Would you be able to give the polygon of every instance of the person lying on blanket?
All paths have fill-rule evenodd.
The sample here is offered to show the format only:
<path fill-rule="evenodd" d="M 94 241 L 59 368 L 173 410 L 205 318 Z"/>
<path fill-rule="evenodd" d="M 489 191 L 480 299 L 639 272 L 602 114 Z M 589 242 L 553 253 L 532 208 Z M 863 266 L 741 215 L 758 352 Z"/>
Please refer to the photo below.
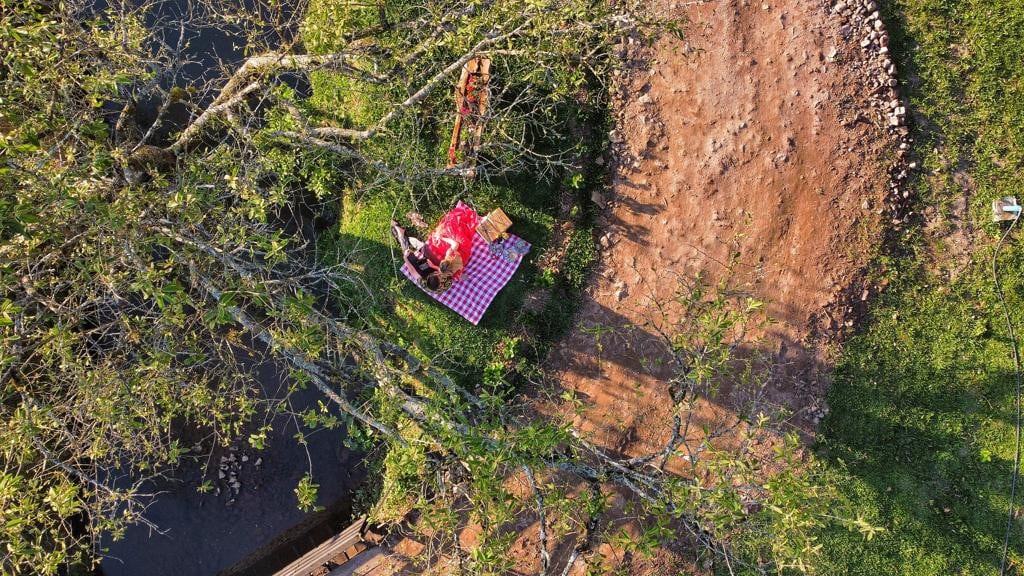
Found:
<path fill-rule="evenodd" d="M 445 215 L 424 242 L 406 235 L 405 230 L 392 220 L 392 230 L 403 249 L 404 257 L 423 285 L 432 290 L 444 289 L 460 278 L 466 265 L 470 261 L 473 238 L 480 218 L 473 209 L 464 205 L 455 207 Z"/>
<path fill-rule="evenodd" d="M 460 204 L 444 215 L 427 239 L 427 245 L 430 251 L 439 256 L 439 267 L 443 275 L 449 276 L 455 282 L 461 277 L 463 270 L 470 260 L 473 240 L 480 219 L 476 212 L 467 205 Z"/>
<path fill-rule="evenodd" d="M 391 220 L 391 230 L 396 239 L 403 250 L 403 258 L 422 285 L 433 291 L 439 291 L 442 287 L 440 266 L 430 258 L 429 249 L 426 244 L 417 238 L 407 235 L 405 229 L 399 225 L 397 221 Z"/>

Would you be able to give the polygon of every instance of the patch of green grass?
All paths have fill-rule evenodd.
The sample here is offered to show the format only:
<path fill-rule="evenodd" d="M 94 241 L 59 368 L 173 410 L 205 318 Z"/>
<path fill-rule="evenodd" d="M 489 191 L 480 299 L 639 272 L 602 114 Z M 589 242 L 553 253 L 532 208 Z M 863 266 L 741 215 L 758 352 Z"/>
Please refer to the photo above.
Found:
<path fill-rule="evenodd" d="M 888 531 L 869 542 L 840 529 L 823 534 L 824 574 L 998 574 L 1009 503 L 1010 474 L 1014 455 L 1014 366 L 989 267 L 998 227 L 987 223 L 992 198 L 1024 192 L 1024 33 L 1024 5 L 1017 0 L 896 0 L 885 7 L 895 53 L 917 121 L 913 132 L 925 170 L 914 185 L 921 199 L 919 209 L 941 219 L 970 192 L 969 217 L 976 229 L 973 259 L 954 281 L 946 272 L 957 265 L 944 247 L 949 239 L 912 231 L 899 240 L 900 255 L 880 261 L 877 280 L 888 279 L 892 284 L 874 305 L 863 331 L 848 343 L 838 365 L 829 398 L 831 413 L 822 426 L 818 440 L 819 454 L 844 478 L 843 489 L 865 515 Z M 1004 285 L 1016 325 L 1024 328 L 1024 253 L 1012 241 L 1000 257 Z M 1017 519 L 1011 539 L 1011 566 L 1024 567 L 1024 524 Z"/>
<path fill-rule="evenodd" d="M 350 193 L 345 196 L 337 236 L 326 240 L 335 243 L 332 247 L 343 260 L 356 269 L 365 285 L 355 287 L 351 296 L 364 295 L 356 307 L 368 323 L 389 332 L 391 337 L 432 357 L 450 357 L 452 365 L 482 366 L 487 363 L 499 342 L 509 336 L 509 329 L 515 322 L 524 294 L 533 286 L 536 273 L 535 260 L 549 242 L 555 219 L 552 213 L 523 204 L 523 191 L 517 188 L 480 185 L 481 192 L 467 197 L 481 212 L 500 205 L 515 222 L 513 231 L 531 241 L 533 247 L 522 267 L 494 301 L 479 326 L 473 326 L 450 310 L 440 305 L 409 282 L 400 274 L 401 252 L 389 235 L 389 223 L 392 218 L 403 220 L 406 210 L 420 209 L 428 222 L 436 221 L 450 205 L 448 201 L 416 206 L 406 198 L 388 194 L 377 194 L 359 199 Z"/>
<path fill-rule="evenodd" d="M 590 186 L 599 186 L 604 173 L 592 165 L 587 175 L 561 174 L 542 182 L 525 174 L 492 181 L 451 177 L 411 184 L 387 178 L 341 184 L 338 228 L 318 237 L 318 251 L 325 263 L 343 263 L 356 271 L 359 283 L 345 287 L 339 296 L 346 298 L 353 315 L 345 320 L 383 332 L 389 338 L 441 363 L 471 386 L 482 381 L 485 371 L 500 362 L 508 368 L 507 377 L 514 381 L 516 371 L 532 371 L 552 340 L 566 329 L 579 303 L 585 275 L 595 256 L 589 195 Z M 511 231 L 533 244 L 518 272 L 492 303 L 478 327 L 472 325 L 419 290 L 400 273 L 401 251 L 389 233 L 389 221 L 395 219 L 421 239 L 428 231 L 414 229 L 404 214 L 417 211 L 431 225 L 461 199 L 483 213 L 500 206 L 514 222 Z M 443 89 L 423 103 L 415 113 L 406 114 L 389 125 L 386 136 L 361 144 L 364 152 L 393 166 L 413 166 L 432 169 L 443 168 L 446 162 L 454 107 L 450 90 Z M 312 95 L 306 112 L 319 121 L 342 127 L 368 127 L 387 112 L 385 103 L 399 101 L 409 95 L 385 92 L 393 87 L 367 85 L 328 71 L 311 74 Z M 306 44 L 312 52 L 329 50 L 339 43 L 345 28 L 376 24 L 376 5 L 350 5 L 333 0 L 313 0 L 304 25 Z M 572 229 L 565 263 L 554 270 L 538 271 L 537 260 L 554 243 L 556 229 L 567 221 Z M 591 119 L 596 134 L 604 124 L 603 99 L 595 98 L 582 107 L 550 110 L 565 127 L 582 118 Z M 550 294 L 546 306 L 539 310 L 523 310 L 524 297 L 532 290 Z M 587 150 L 595 155 L 604 142 L 594 137 Z M 513 363 L 507 361 L 510 346 L 521 349 Z M 563 198 L 572 197 L 572 206 L 566 211 Z M 551 133 L 569 133 L 560 129 Z"/>
<path fill-rule="evenodd" d="M 836 573 L 879 574 L 987 574 L 997 566 L 1008 504 L 1008 482 L 1013 453 L 1013 367 L 988 279 L 982 271 L 948 291 L 929 283 L 925 273 L 898 278 L 899 283 L 876 306 L 870 327 L 848 345 L 836 373 L 830 400 L 831 413 L 822 426 L 820 440 L 821 454 L 844 469 L 852 479 L 848 487 L 851 498 L 888 532 L 868 543 L 838 531 L 826 538 L 829 560 Z M 1016 555 L 1022 553 L 1018 526 Z M 1023 280 L 1015 273 L 1012 282 Z"/>

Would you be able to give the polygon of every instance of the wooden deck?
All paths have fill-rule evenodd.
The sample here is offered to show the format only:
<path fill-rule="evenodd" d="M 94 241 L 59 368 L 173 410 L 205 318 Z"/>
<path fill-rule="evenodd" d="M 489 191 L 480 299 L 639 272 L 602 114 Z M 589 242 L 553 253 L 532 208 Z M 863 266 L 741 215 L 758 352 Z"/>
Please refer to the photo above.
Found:
<path fill-rule="evenodd" d="M 364 539 L 366 524 L 366 518 L 361 518 L 346 529 L 325 541 L 315 548 L 278 571 L 274 576 L 308 576 L 329 561 L 337 561 L 338 557 L 346 561 L 351 559 L 368 548 L 369 544 Z"/>
<path fill-rule="evenodd" d="M 385 553 L 384 549 L 378 546 L 370 549 L 360 554 L 355 558 L 331 571 L 327 576 L 391 576 L 394 574 L 385 561 Z"/>

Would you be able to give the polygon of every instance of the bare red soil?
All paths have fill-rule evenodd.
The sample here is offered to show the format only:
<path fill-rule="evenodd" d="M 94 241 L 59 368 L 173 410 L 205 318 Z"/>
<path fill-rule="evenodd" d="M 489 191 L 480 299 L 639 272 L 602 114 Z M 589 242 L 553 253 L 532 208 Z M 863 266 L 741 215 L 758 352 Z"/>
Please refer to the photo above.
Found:
<path fill-rule="evenodd" d="M 661 9 L 688 20 L 686 39 L 665 36 L 649 48 L 625 43 L 623 51 L 643 51 L 649 62 L 621 78 L 617 100 L 618 126 L 612 134 L 614 182 L 603 218 L 602 252 L 599 269 L 573 331 L 550 356 L 549 365 L 562 384 L 590 400 L 578 423 L 605 447 L 630 453 L 653 449 L 665 441 L 671 400 L 657 372 L 642 365 L 644 338 L 603 334 L 599 347 L 595 335 L 613 327 L 621 334 L 657 319 L 652 302 L 671 300 L 683 278 L 703 272 L 712 280 L 722 278 L 729 255 L 738 254 L 734 280 L 749 287 L 753 295 L 766 302 L 775 323 L 764 337 L 778 367 L 768 398 L 793 414 L 792 422 L 808 433 L 818 423 L 828 382 L 830 350 L 852 318 L 848 300 L 862 301 L 859 277 L 880 238 L 880 207 L 888 178 L 882 164 L 887 145 L 884 130 L 867 119 L 868 97 L 852 68 L 862 56 L 854 43 L 843 39 L 839 27 L 817 3 L 796 0 L 728 1 L 672 4 Z"/>
<path fill-rule="evenodd" d="M 664 324 L 663 312 L 654 303 L 671 301 L 681 282 L 702 273 L 712 283 L 727 277 L 764 302 L 775 323 L 756 336 L 758 352 L 768 354 L 774 366 L 767 395 L 768 404 L 789 415 L 789 423 L 811 436 L 822 415 L 834 351 L 869 294 L 861 287 L 861 276 L 882 235 L 882 205 L 889 179 L 884 165 L 891 141 L 869 110 L 872 102 L 858 71 L 868 69 L 864 54 L 824 6 L 800 0 L 727 0 L 707 3 L 663 2 L 657 7 L 663 14 L 688 19 L 685 38 L 663 37 L 650 46 L 628 41 L 620 48 L 626 58 L 640 58 L 645 64 L 619 75 L 616 98 L 617 127 L 610 135 L 613 182 L 602 216 L 601 259 L 574 330 L 553 351 L 547 364 L 553 379 L 585 400 L 586 409 L 575 417 L 576 425 L 604 448 L 631 456 L 658 451 L 669 438 L 672 403 L 663 369 L 649 362 L 655 327 Z M 711 571 L 665 549 L 651 559 L 627 558 L 605 544 L 598 552 L 608 565 L 626 568 L 631 574 L 700 573 Z M 731 416 L 729 397 L 704 405 L 698 417 L 713 422 Z M 732 257 L 737 261 L 729 273 L 724 265 Z M 581 561 L 573 574 L 585 574 Z"/>

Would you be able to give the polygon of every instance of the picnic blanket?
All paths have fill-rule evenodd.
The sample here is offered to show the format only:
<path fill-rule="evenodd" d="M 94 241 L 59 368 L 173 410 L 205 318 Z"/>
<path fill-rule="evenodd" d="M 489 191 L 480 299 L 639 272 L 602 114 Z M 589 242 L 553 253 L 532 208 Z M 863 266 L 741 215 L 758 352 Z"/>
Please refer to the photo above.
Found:
<path fill-rule="evenodd" d="M 476 326 L 493 300 L 501 289 L 509 282 L 531 246 L 528 242 L 514 235 L 501 242 L 489 244 L 477 234 L 473 234 L 471 254 L 460 278 L 447 290 L 441 293 L 435 293 L 423 287 L 409 268 L 407 263 L 402 266 L 402 273 L 434 299 L 448 307 Z"/>

